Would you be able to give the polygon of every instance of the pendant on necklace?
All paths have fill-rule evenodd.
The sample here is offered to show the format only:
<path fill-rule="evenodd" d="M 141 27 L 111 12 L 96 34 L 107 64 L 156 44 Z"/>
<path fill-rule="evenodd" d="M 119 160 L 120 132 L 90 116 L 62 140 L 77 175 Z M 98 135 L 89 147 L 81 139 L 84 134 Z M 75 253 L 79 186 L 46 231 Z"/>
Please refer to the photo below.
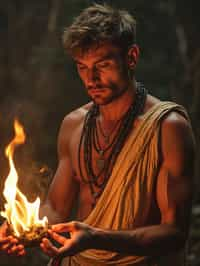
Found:
<path fill-rule="evenodd" d="M 101 149 L 99 152 L 99 158 L 96 159 L 96 164 L 98 168 L 99 171 L 102 171 L 104 169 L 105 165 L 105 158 L 103 156 L 103 152 Z"/>
<path fill-rule="evenodd" d="M 110 140 L 109 136 L 105 136 L 105 138 L 104 139 L 106 144 L 109 144 Z"/>
<path fill-rule="evenodd" d="M 93 196 L 95 200 L 96 201 L 99 196 L 99 192 L 95 192 L 94 191 Z"/>

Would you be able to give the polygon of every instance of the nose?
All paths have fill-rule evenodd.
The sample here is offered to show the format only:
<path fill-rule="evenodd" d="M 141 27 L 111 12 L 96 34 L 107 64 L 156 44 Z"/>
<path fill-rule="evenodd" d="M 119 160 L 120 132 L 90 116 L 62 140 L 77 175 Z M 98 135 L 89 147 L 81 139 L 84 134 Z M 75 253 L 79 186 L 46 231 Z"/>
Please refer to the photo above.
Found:
<path fill-rule="evenodd" d="M 92 69 L 88 69 L 87 72 L 87 82 L 88 86 L 90 86 L 95 85 L 93 84 L 99 80 L 99 74 L 96 68 L 90 68 Z"/>

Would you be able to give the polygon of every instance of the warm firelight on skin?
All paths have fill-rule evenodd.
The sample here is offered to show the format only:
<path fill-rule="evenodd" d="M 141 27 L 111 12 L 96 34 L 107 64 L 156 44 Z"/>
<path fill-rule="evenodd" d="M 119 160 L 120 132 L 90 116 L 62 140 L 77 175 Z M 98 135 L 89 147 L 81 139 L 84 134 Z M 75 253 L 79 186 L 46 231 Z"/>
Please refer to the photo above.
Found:
<path fill-rule="evenodd" d="M 14 122 L 15 137 L 5 149 L 5 154 L 9 161 L 10 171 L 5 183 L 3 194 L 6 200 L 4 207 L 4 211 L 0 214 L 6 218 L 8 223 L 11 227 L 15 236 L 19 237 L 25 234 L 23 233 L 30 232 L 33 228 L 42 227 L 47 228 L 48 224 L 47 216 L 40 220 L 39 215 L 40 201 L 39 197 L 32 203 L 28 202 L 26 196 L 18 189 L 17 185 L 18 179 L 18 175 L 14 163 L 13 158 L 15 147 L 24 143 L 26 137 L 22 126 L 16 119 Z"/>

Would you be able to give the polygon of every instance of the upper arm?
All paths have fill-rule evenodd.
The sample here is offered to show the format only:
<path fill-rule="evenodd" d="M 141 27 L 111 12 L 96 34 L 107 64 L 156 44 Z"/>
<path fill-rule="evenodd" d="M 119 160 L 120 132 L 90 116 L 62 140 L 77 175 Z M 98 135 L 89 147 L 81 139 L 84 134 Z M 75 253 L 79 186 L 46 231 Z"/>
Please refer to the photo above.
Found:
<path fill-rule="evenodd" d="M 74 171 L 72 165 L 71 158 L 69 150 L 69 146 L 70 136 L 72 135 L 72 131 L 71 131 L 74 127 L 74 123 L 68 115 L 64 120 L 62 124 L 59 132 L 58 141 L 58 166 L 54 177 L 49 189 L 48 194 L 47 201 L 51 206 L 51 207 L 59 216 L 64 222 L 69 215 L 74 202 L 74 200 L 79 188 L 78 184 L 74 177 Z"/>
<path fill-rule="evenodd" d="M 161 224 L 170 224 L 174 225 L 185 234 L 187 234 L 189 225 L 189 219 L 191 207 L 191 202 L 193 191 L 193 181 L 194 159 L 194 140 L 192 130 L 188 122 L 184 117 L 177 113 L 171 113 L 165 119 L 162 124 L 161 136 L 161 140 L 162 162 L 157 182 L 157 200 L 161 213 Z"/>

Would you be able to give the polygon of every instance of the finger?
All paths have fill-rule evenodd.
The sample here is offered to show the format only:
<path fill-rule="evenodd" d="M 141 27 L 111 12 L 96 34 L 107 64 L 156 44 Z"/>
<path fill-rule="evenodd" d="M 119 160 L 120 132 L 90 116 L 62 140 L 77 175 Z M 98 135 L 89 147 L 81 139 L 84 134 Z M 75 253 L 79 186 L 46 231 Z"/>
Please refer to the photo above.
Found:
<path fill-rule="evenodd" d="M 68 239 L 54 232 L 51 232 L 50 234 L 51 238 L 58 242 L 59 244 L 64 245 L 67 240 Z"/>
<path fill-rule="evenodd" d="M 6 233 L 8 229 L 8 225 L 7 222 L 4 222 L 1 226 L 1 233 L 4 234 Z"/>
<path fill-rule="evenodd" d="M 43 243 L 42 244 L 41 242 L 40 247 L 44 253 L 50 257 L 54 257 L 52 253 L 52 252 L 49 251 Z"/>
<path fill-rule="evenodd" d="M 16 255 L 20 257 L 25 255 L 26 253 L 26 251 L 24 250 L 20 251 L 16 254 Z"/>
<path fill-rule="evenodd" d="M 24 250 L 24 246 L 22 245 L 14 245 L 16 246 L 12 246 L 12 247 L 8 249 L 7 253 L 9 254 L 16 255 L 20 252 L 22 252 Z"/>
<path fill-rule="evenodd" d="M 5 251 L 6 251 L 14 245 L 16 244 L 14 243 L 13 243 L 10 241 L 6 243 L 1 246 L 1 249 Z"/>
<path fill-rule="evenodd" d="M 57 252 L 53 251 L 55 250 L 50 249 L 45 245 L 42 243 L 41 242 L 40 246 L 43 252 L 48 255 L 48 256 L 53 258 L 53 257 L 57 256 Z"/>
<path fill-rule="evenodd" d="M 10 236 L 6 237 L 5 237 L 1 239 L 0 240 L 0 245 L 3 244 L 7 243 L 12 241 L 12 237 Z"/>
<path fill-rule="evenodd" d="M 68 223 L 62 223 L 54 225 L 52 225 L 52 230 L 56 232 L 69 232 L 74 230 L 75 228 L 75 224 L 74 222 L 70 222 Z"/>
<path fill-rule="evenodd" d="M 80 247 L 77 246 L 74 242 L 74 241 L 69 240 L 67 244 L 65 242 L 65 246 L 63 246 L 60 248 L 59 249 L 59 253 L 63 255 L 64 256 L 71 256 L 75 255 L 78 251 L 79 253 Z"/>
<path fill-rule="evenodd" d="M 50 241 L 46 238 L 45 237 L 42 241 L 41 246 L 45 252 L 46 252 L 52 256 L 55 256 L 59 254 L 57 253 L 59 253 L 57 248 L 50 242 L 52 241 Z"/>
<path fill-rule="evenodd" d="M 16 244 L 19 243 L 18 239 L 17 239 L 13 237 L 12 236 L 10 241 L 12 244 Z"/>
<path fill-rule="evenodd" d="M 5 244 L 1 246 L 1 250 L 6 251 L 8 250 L 11 245 L 12 244 L 9 243 Z"/>

